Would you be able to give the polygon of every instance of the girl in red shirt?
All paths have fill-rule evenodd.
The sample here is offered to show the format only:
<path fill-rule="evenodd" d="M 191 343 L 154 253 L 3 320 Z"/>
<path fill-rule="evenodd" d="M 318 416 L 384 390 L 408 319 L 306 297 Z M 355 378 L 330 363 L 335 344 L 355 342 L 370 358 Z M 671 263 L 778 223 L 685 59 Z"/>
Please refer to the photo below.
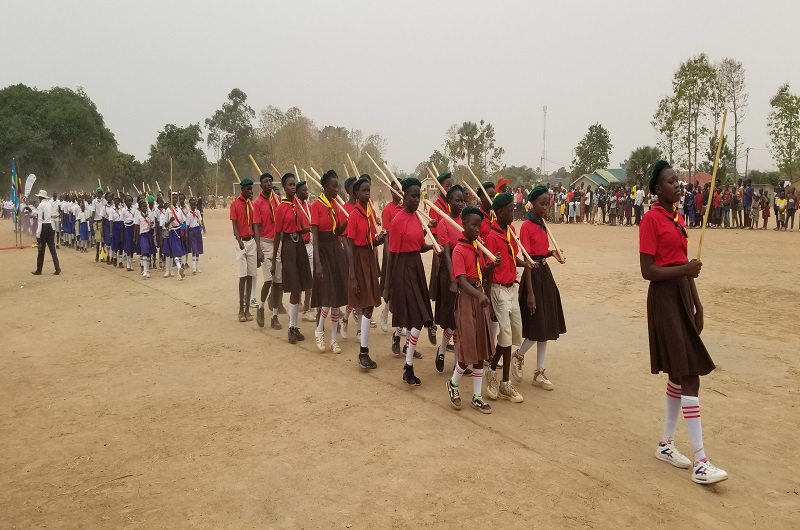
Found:
<path fill-rule="evenodd" d="M 430 300 L 438 303 L 440 296 L 446 296 L 446 294 L 440 294 L 440 288 L 438 280 L 441 266 L 441 255 L 434 253 L 432 261 L 429 289 Z M 453 180 L 450 172 L 444 172 L 437 177 L 437 181 L 445 191 L 445 194 L 440 193 L 434 204 L 441 210 L 447 213 L 449 212 L 449 206 L 446 194 L 453 185 Z M 441 221 L 441 216 L 438 212 L 431 210 L 430 215 L 431 219 L 430 230 L 434 237 L 438 239 L 438 232 L 446 221 Z M 435 324 L 428 327 L 428 336 L 431 344 L 436 345 L 437 341 Z"/>
<path fill-rule="evenodd" d="M 391 201 L 383 209 L 381 215 L 382 228 L 386 233 L 383 247 L 382 268 L 381 273 L 380 288 L 382 293 L 385 286 L 386 278 L 386 266 L 388 262 L 388 241 L 390 237 L 391 225 L 393 219 L 396 213 L 402 209 L 401 200 L 400 190 L 394 182 L 390 185 L 397 193 L 391 192 Z M 380 316 L 381 328 L 384 333 L 388 331 L 388 316 L 390 309 L 390 303 L 385 303 Z"/>
<path fill-rule="evenodd" d="M 540 265 L 530 271 L 530 278 L 534 300 L 534 312 L 528 310 L 528 290 L 525 284 L 527 280 L 524 275 L 519 291 L 519 304 L 521 312 L 523 342 L 512 358 L 511 375 L 518 384 L 523 380 L 524 355 L 535 343 L 537 347 L 537 363 L 532 385 L 548 390 L 553 390 L 554 386 L 545 373 L 545 360 L 548 340 L 558 340 L 560 334 L 567 333 L 560 294 L 546 259 L 553 256 L 553 251 L 549 249 L 549 238 L 544 222 L 544 218 L 549 200 L 546 186 L 538 185 L 527 195 L 531 208 L 520 229 L 520 241 L 530 257 Z"/>
<path fill-rule="evenodd" d="M 281 259 L 283 287 L 284 291 L 290 293 L 289 322 L 288 340 L 291 345 L 299 341 L 303 341 L 305 337 L 301 334 L 298 327 L 299 305 L 302 292 L 311 288 L 312 284 L 311 272 L 306 248 L 302 236 L 311 230 L 304 225 L 300 217 L 305 215 L 301 210 L 296 197 L 296 182 L 294 174 L 286 173 L 281 180 L 285 195 L 276 212 L 276 231 L 273 243 L 273 251 L 271 273 L 274 278 L 277 248 L 281 250 Z"/>
<path fill-rule="evenodd" d="M 408 328 L 406 347 L 406 363 L 404 367 L 403 380 L 410 385 L 418 386 L 422 383 L 414 374 L 413 366 L 414 352 L 422 327 L 433 323 L 427 280 L 422 262 L 421 254 L 432 250 L 432 245 L 426 243 L 424 231 L 416 214 L 421 199 L 421 182 L 415 178 L 407 178 L 402 181 L 403 199 L 403 210 L 397 213 L 392 222 L 392 233 L 390 238 L 389 259 L 387 267 L 387 279 L 383 294 L 385 300 L 392 303 L 393 318 L 392 325 L 397 328 Z M 396 328 L 395 335 L 399 341 L 399 333 Z"/>
<path fill-rule="evenodd" d="M 452 273 L 458 287 L 455 306 L 456 336 L 456 349 L 457 363 L 447 387 L 451 403 L 455 409 L 460 410 L 461 406 L 459 384 L 468 366 L 472 364 L 473 388 L 472 407 L 484 414 L 491 414 L 491 407 L 482 400 L 482 383 L 484 368 L 484 361 L 488 360 L 494 351 L 494 345 L 489 306 L 490 301 L 483 289 L 483 274 L 486 264 L 476 244 L 484 214 L 478 208 L 470 206 L 464 209 L 461 215 L 464 231 L 463 235 L 457 239 L 452 252 Z"/>
<path fill-rule="evenodd" d="M 703 310 L 694 281 L 701 271 L 702 263 L 697 260 L 687 261 L 688 235 L 683 219 L 673 206 L 678 202 L 680 187 L 676 173 L 666 161 L 660 160 L 655 163 L 649 182 L 650 193 L 659 197 L 657 203 L 644 216 L 640 225 L 640 267 L 643 278 L 650 281 L 647 303 L 648 327 L 652 373 L 666 372 L 669 376 L 666 391 L 666 414 L 664 431 L 656 452 L 656 458 L 680 468 L 693 468 L 692 481 L 702 484 L 711 484 L 727 479 L 727 473 L 711 464 L 706 457 L 703 445 L 699 400 L 700 376 L 710 373 L 715 366 L 700 337 L 703 327 Z M 677 451 L 673 440 L 679 412 L 682 408 L 694 451 L 694 458 L 690 460 Z"/>
<path fill-rule="evenodd" d="M 338 176 L 332 169 L 322 174 L 321 183 L 324 191 L 311 206 L 311 229 L 313 249 L 314 273 L 311 304 L 315 307 L 320 307 L 320 314 L 315 333 L 315 340 L 318 350 L 323 352 L 327 349 L 324 337 L 324 327 L 327 316 L 331 316 L 330 350 L 336 354 L 342 353 L 337 338 L 340 314 L 339 308 L 347 305 L 347 290 L 345 282 L 347 271 L 347 260 L 340 238 L 347 228 L 348 219 L 335 204 L 339 189 Z"/>
<path fill-rule="evenodd" d="M 378 234 L 370 204 L 370 180 L 362 177 L 353 184 L 352 190 L 357 202 L 349 221 L 345 243 L 349 260 L 348 291 L 348 305 L 361 315 L 359 320 L 360 328 L 360 342 L 359 365 L 366 369 L 374 369 L 378 365 L 369 357 L 369 335 L 371 327 L 371 319 L 374 307 L 379 306 L 381 302 L 380 284 L 377 255 L 375 248 L 383 243 L 384 233 Z"/>
<path fill-rule="evenodd" d="M 307 182 L 299 180 L 296 184 L 296 201 L 301 212 L 300 219 L 302 227 L 304 231 L 301 237 L 304 243 L 309 263 L 309 267 L 312 272 L 312 286 L 313 284 L 313 245 L 311 241 L 311 235 L 310 226 L 311 216 L 310 207 L 308 203 L 309 194 Z M 319 306 L 311 306 L 312 292 L 312 287 L 309 287 L 304 293 L 301 320 L 305 322 L 317 322 L 317 316 L 310 311 L 311 307 L 319 310 Z"/>
<path fill-rule="evenodd" d="M 446 346 L 452 338 L 456 328 L 454 313 L 457 289 L 456 281 L 452 271 L 451 255 L 461 233 L 445 220 L 439 219 L 437 240 L 443 249 L 440 259 L 439 273 L 436 280 L 438 295 L 434 315 L 434 322 L 444 330 L 444 337 L 438 348 L 435 364 L 436 369 L 441 373 L 444 368 Z M 454 185 L 449 188 L 447 195 L 450 217 L 461 226 L 461 213 L 465 205 L 464 198 L 464 188 L 459 185 Z"/>

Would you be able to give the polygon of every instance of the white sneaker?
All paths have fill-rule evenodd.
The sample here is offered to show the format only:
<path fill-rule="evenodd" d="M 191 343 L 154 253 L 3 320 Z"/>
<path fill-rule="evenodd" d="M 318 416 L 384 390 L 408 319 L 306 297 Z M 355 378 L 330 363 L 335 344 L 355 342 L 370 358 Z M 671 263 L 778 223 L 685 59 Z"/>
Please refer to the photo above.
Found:
<path fill-rule="evenodd" d="M 372 318 L 370 321 L 370 327 L 373 329 L 377 328 L 377 324 Z"/>
<path fill-rule="evenodd" d="M 655 454 L 656 458 L 662 461 L 667 462 L 678 468 L 687 469 L 691 467 L 691 461 L 677 450 L 673 441 L 671 440 L 665 443 L 659 443 Z"/>
<path fill-rule="evenodd" d="M 388 316 L 387 312 L 382 311 L 380 317 L 380 321 L 381 329 L 384 333 L 388 332 Z"/>
<path fill-rule="evenodd" d="M 145 273 L 143 277 L 145 279 L 150 279 L 151 277 L 152 276 L 148 273 Z"/>
<path fill-rule="evenodd" d="M 511 364 L 511 375 L 513 379 L 516 383 L 521 383 L 523 380 L 523 376 L 524 356 L 519 356 L 519 350 L 512 355 Z"/>
<path fill-rule="evenodd" d="M 485 372 L 486 378 L 486 384 L 487 386 L 486 391 L 487 397 L 493 400 L 498 399 L 499 384 L 498 379 L 498 374 L 496 370 L 492 370 L 488 367 Z"/>
<path fill-rule="evenodd" d="M 177 282 L 178 280 L 179 282 L 184 280 L 184 277 L 181 275 L 180 274 L 177 278 Z"/>
<path fill-rule="evenodd" d="M 723 481 L 728 479 L 728 474 L 723 470 L 716 467 L 707 460 L 705 461 L 698 461 L 694 463 L 692 477 L 692 481 L 699 484 L 712 484 Z"/>
<path fill-rule="evenodd" d="M 343 317 L 339 324 L 339 333 L 344 340 L 347 340 L 348 319 L 344 318 Z"/>
<path fill-rule="evenodd" d="M 540 371 L 536 370 L 532 384 L 535 386 L 537 386 L 549 391 L 554 389 L 553 383 L 549 380 L 545 374 L 545 368 Z M 512 369 L 513 371 L 513 364 Z"/>
<path fill-rule="evenodd" d="M 315 330 L 315 340 L 317 348 L 320 352 L 322 352 L 326 351 L 326 348 L 324 336 L 324 331 L 322 332 L 316 332 Z"/>
<path fill-rule="evenodd" d="M 510 401 L 514 403 L 519 403 L 523 402 L 523 398 L 516 390 L 513 386 L 510 381 L 500 383 L 499 388 L 498 394 L 501 399 L 505 399 Z"/>
<path fill-rule="evenodd" d="M 302 315 L 302 321 L 307 322 L 316 322 L 316 318 L 314 314 L 313 314 L 309 311 L 304 311 Z"/>
<path fill-rule="evenodd" d="M 168 278 L 170 275 L 171 274 L 167 271 L 166 270 L 163 277 L 166 278 Z"/>
<path fill-rule="evenodd" d="M 341 354 L 342 350 L 337 341 L 336 340 L 332 340 L 330 345 L 331 351 L 335 354 Z"/>
<path fill-rule="evenodd" d="M 174 277 L 174 274 L 171 270 L 169 273 L 169 277 Z"/>

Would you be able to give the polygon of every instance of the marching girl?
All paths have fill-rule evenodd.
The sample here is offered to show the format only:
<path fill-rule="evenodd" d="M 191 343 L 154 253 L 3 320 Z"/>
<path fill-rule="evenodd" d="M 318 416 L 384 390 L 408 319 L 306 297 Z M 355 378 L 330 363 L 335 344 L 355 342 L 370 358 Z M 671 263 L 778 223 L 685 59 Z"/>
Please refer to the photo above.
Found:
<path fill-rule="evenodd" d="M 436 370 L 443 373 L 446 347 L 456 330 L 455 315 L 455 306 L 457 290 L 457 283 L 452 268 L 451 255 L 461 234 L 446 221 L 440 218 L 437 227 L 437 239 L 443 250 L 440 259 L 439 273 L 436 279 L 438 296 L 434 314 L 434 322 L 444 330 L 444 336 L 437 352 L 435 363 Z M 449 213 L 452 219 L 462 225 L 461 214 L 465 205 L 464 198 L 464 188 L 459 185 L 452 185 L 449 189 L 446 196 L 448 204 Z M 434 209 L 431 213 L 438 213 Z"/>
<path fill-rule="evenodd" d="M 132 207 L 133 198 L 129 195 L 125 195 L 125 206 L 121 212 L 121 218 L 123 222 L 123 251 L 126 257 L 127 271 L 131 272 L 133 271 L 132 264 L 133 255 L 135 251 L 135 244 L 134 211 Z"/>
<path fill-rule="evenodd" d="M 188 254 L 189 250 L 188 233 L 186 226 L 186 220 L 189 215 L 189 207 L 186 203 L 186 195 L 179 191 L 178 195 L 179 207 L 183 216 L 184 221 L 181 227 L 180 233 L 182 244 L 183 254 L 187 256 L 186 260 L 181 263 L 180 267 L 183 269 L 188 269 Z"/>
<path fill-rule="evenodd" d="M 347 260 L 340 238 L 347 229 L 348 219 L 334 203 L 339 192 L 338 176 L 333 170 L 329 170 L 321 176 L 323 192 L 311 206 L 311 228 L 314 265 L 313 269 L 314 273 L 311 304 L 315 307 L 321 307 L 320 315 L 315 334 L 316 347 L 322 352 L 327 350 L 324 337 L 324 326 L 329 314 L 331 319 L 330 350 L 336 354 L 342 353 L 337 338 L 340 314 L 340 307 L 344 307 L 348 300 L 348 291 L 345 283 L 347 276 Z"/>
<path fill-rule="evenodd" d="M 650 281 L 647 304 L 651 373 L 667 372 L 668 376 L 666 391 L 666 411 L 664 433 L 656 451 L 656 458 L 679 468 L 692 468 L 692 481 L 702 484 L 711 484 L 728 479 L 727 473 L 709 463 L 704 450 L 699 400 L 700 376 L 709 374 L 715 366 L 700 337 L 704 325 L 703 311 L 694 280 L 699 275 L 702 265 L 700 261 L 687 259 L 688 236 L 684 221 L 674 208 L 679 199 L 680 185 L 675 171 L 666 161 L 660 160 L 655 163 L 649 181 L 650 193 L 658 196 L 658 200 L 642 219 L 640 226 L 640 267 L 643 278 Z M 679 413 L 682 409 L 694 452 L 691 460 L 682 455 L 676 448 L 673 440 Z"/>
<path fill-rule="evenodd" d="M 154 233 L 153 229 L 154 219 L 153 215 L 144 200 L 139 202 L 139 209 L 135 212 L 134 225 L 135 231 L 134 238 L 137 243 L 138 250 L 143 269 L 142 274 L 143 278 L 148 279 L 151 277 L 149 271 L 150 257 L 155 254 L 155 246 L 153 237 Z"/>
<path fill-rule="evenodd" d="M 358 179 L 354 177 L 348 177 L 344 182 L 344 189 L 347 201 L 343 206 L 348 215 L 351 215 L 356 206 L 356 197 L 352 190 L 352 186 Z M 348 305 L 347 305 L 343 316 L 340 322 L 340 333 L 343 339 L 347 339 L 348 326 L 352 308 Z M 342 281 L 347 281 L 343 276 Z M 348 270 L 349 268 L 349 261 L 348 263 Z"/>
<path fill-rule="evenodd" d="M 103 197 L 103 189 L 99 186 L 96 191 L 96 196 L 92 201 L 92 207 L 93 239 L 96 252 L 95 261 L 100 262 L 100 248 L 103 243 L 102 240 L 102 229 L 104 217 L 104 211 L 107 203 Z"/>
<path fill-rule="evenodd" d="M 403 210 L 397 213 L 392 221 L 392 234 L 390 238 L 390 250 L 387 268 L 387 278 L 383 293 L 384 299 L 392 304 L 392 325 L 396 328 L 408 328 L 406 356 L 403 379 L 408 385 L 419 386 L 422 382 L 414 375 L 413 362 L 416 345 L 422 328 L 433 324 L 433 320 L 426 275 L 422 261 L 421 254 L 432 250 L 432 245 L 426 243 L 424 231 L 416 214 L 421 199 L 421 182 L 415 178 L 407 178 L 402 181 L 403 201 Z"/>
<path fill-rule="evenodd" d="M 110 210 L 109 214 L 112 236 L 111 249 L 114 254 L 114 266 L 123 267 L 122 254 L 124 247 L 124 225 L 122 217 L 122 210 L 119 197 L 115 196 L 113 199 L 113 206 Z"/>
<path fill-rule="evenodd" d="M 107 192 L 104 197 L 105 200 L 102 211 L 102 240 L 106 262 L 107 264 L 111 265 L 112 228 L 111 219 L 111 211 L 113 207 L 112 196 L 111 192 Z"/>
<path fill-rule="evenodd" d="M 313 272 L 313 245 L 311 241 L 311 236 L 310 225 L 311 215 L 310 208 L 307 202 L 309 195 L 307 184 L 304 180 L 296 183 L 296 199 L 301 212 L 300 219 L 302 228 L 304 229 L 302 236 L 309 262 L 309 267 Z M 312 288 L 310 286 L 304 293 L 303 309 L 302 313 L 301 320 L 305 322 L 317 322 L 316 315 L 311 313 Z"/>
<path fill-rule="evenodd" d="M 473 391 L 471 406 L 483 414 L 490 414 L 492 410 L 490 405 L 483 401 L 481 392 L 484 368 L 484 362 L 490 358 L 494 349 L 494 345 L 490 315 L 490 301 L 483 289 L 483 272 L 485 265 L 483 257 L 477 248 L 477 241 L 484 216 L 480 209 L 473 206 L 464 207 L 461 217 L 464 230 L 463 236 L 456 240 L 452 253 L 452 270 L 458 286 L 454 310 L 457 331 L 456 344 L 457 363 L 451 378 L 446 384 L 452 407 L 461 410 L 461 402 L 459 384 L 469 365 L 472 365 Z"/>
<path fill-rule="evenodd" d="M 441 258 L 438 254 L 434 253 L 432 260 L 431 273 L 429 284 L 429 293 L 431 301 L 438 303 L 440 297 L 439 288 L 439 276 L 441 265 Z M 452 176 L 450 172 L 446 172 L 438 175 L 437 180 L 446 193 L 442 194 L 440 190 L 440 192 L 434 204 L 445 213 L 449 213 L 449 206 L 446 194 L 453 184 Z M 438 232 L 443 224 L 441 220 L 441 215 L 437 212 L 432 210 L 430 213 L 431 222 L 430 227 L 431 232 L 438 242 Z M 434 324 L 428 327 L 428 337 L 432 345 L 436 345 L 436 325 Z"/>
<path fill-rule="evenodd" d="M 477 192 L 480 198 L 480 209 L 483 216 L 480 231 L 480 238 L 485 241 L 489 234 L 491 226 L 495 219 L 495 215 L 492 209 L 492 201 L 496 193 L 494 183 L 490 181 L 482 182 L 483 189 L 479 189 Z M 482 192 L 485 188 L 486 193 Z"/>
<path fill-rule="evenodd" d="M 157 237 L 161 234 L 157 229 L 161 213 L 160 208 L 156 203 L 156 198 L 152 195 L 148 195 L 147 202 L 148 208 L 148 212 L 151 222 L 151 241 L 153 242 L 149 264 L 154 269 L 158 269 L 157 250 L 161 240 Z"/>
<path fill-rule="evenodd" d="M 187 239 L 189 246 L 188 250 L 192 255 L 192 274 L 195 275 L 201 272 L 199 268 L 199 257 L 204 253 L 203 246 L 202 232 L 204 228 L 204 223 L 202 213 L 197 206 L 197 199 L 192 197 L 189 202 L 189 213 L 186 219 L 187 235 Z"/>
<path fill-rule="evenodd" d="M 396 183 L 392 182 L 390 187 L 399 193 L 397 194 L 390 192 L 391 200 L 383 209 L 381 213 L 381 222 L 382 228 L 385 232 L 382 263 L 380 286 L 382 292 L 385 285 L 386 277 L 386 265 L 388 261 L 388 242 L 391 223 L 396 213 L 402 209 L 400 191 Z M 388 331 L 388 314 L 390 310 L 390 303 L 385 303 L 380 316 L 381 328 L 384 333 Z"/>
<path fill-rule="evenodd" d="M 519 291 L 519 305 L 521 312 L 523 342 L 512 358 L 511 374 L 516 383 L 522 382 L 525 353 L 535 344 L 537 353 L 533 385 L 552 391 L 554 387 L 545 374 L 545 361 L 547 341 L 558 339 L 560 334 L 566 333 L 566 328 L 560 294 L 546 260 L 555 254 L 549 248 L 549 241 L 544 219 L 549 201 L 549 194 L 546 186 L 537 184 L 529 194 L 527 199 L 531 207 L 520 229 L 520 241 L 530 256 L 539 266 L 531 270 L 530 274 L 533 296 L 533 312 L 528 309 L 529 290 L 524 278 Z"/>
<path fill-rule="evenodd" d="M 166 248 L 165 253 L 168 257 L 166 261 L 166 265 L 164 277 L 170 277 L 174 275 L 171 269 L 173 264 L 178 268 L 178 274 L 177 281 L 183 281 L 185 274 L 182 264 L 182 259 L 185 254 L 181 234 L 181 229 L 185 221 L 182 209 L 178 206 L 178 193 L 172 193 L 172 202 L 164 211 L 162 215 L 162 223 L 164 239 L 161 244 Z"/>
<path fill-rule="evenodd" d="M 370 322 L 374 308 L 381 303 L 380 283 L 377 254 L 375 248 L 383 243 L 384 234 L 377 234 L 370 202 L 371 185 L 369 180 L 362 177 L 353 184 L 352 189 L 357 201 L 348 223 L 346 243 L 349 259 L 348 292 L 348 305 L 360 312 L 360 342 L 359 365 L 366 369 L 374 369 L 378 365 L 369 357 L 369 335 L 371 327 Z"/>
<path fill-rule="evenodd" d="M 301 235 L 310 229 L 303 227 L 300 217 L 304 215 L 301 211 L 296 199 L 296 184 L 295 175 L 287 172 L 281 180 L 285 195 L 276 212 L 276 233 L 273 242 L 273 251 L 271 272 L 274 277 L 276 262 L 276 252 L 280 245 L 283 287 L 284 291 L 290 293 L 288 341 L 292 344 L 305 339 L 298 327 L 299 305 L 301 294 L 311 288 L 312 282 L 311 272 L 305 245 Z"/>
<path fill-rule="evenodd" d="M 90 236 L 90 226 L 91 216 L 90 212 L 86 210 L 84 201 L 80 205 L 80 210 L 77 216 L 77 221 L 79 224 L 79 250 L 82 252 L 88 252 L 88 248 Z"/>

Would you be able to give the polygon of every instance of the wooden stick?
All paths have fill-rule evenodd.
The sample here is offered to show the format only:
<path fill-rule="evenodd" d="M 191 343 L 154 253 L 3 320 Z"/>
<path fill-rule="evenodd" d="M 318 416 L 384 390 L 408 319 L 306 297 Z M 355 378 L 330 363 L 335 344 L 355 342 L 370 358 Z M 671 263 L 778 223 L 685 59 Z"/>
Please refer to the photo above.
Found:
<path fill-rule="evenodd" d="M 135 186 L 135 184 L 136 183 L 132 184 L 137 193 L 137 195 L 141 195 L 141 193 L 139 189 Z"/>
<path fill-rule="evenodd" d="M 98 187 L 102 188 L 102 184 L 101 183 L 100 178 L 98 178 Z"/>
<path fill-rule="evenodd" d="M 542 220 L 549 237 L 555 247 L 554 251 L 554 256 L 559 263 L 564 264 L 566 260 L 560 247 L 556 241 L 550 229 L 549 228 L 548 223 Z"/>
<path fill-rule="evenodd" d="M 157 187 L 159 192 L 162 192 L 162 190 L 158 181 L 156 181 Z"/>
<path fill-rule="evenodd" d="M 350 178 L 349 170 L 348 169 L 347 164 L 343 164 L 343 165 L 345 172 L 345 178 L 348 179 Z"/>
<path fill-rule="evenodd" d="M 358 169 L 356 165 L 350 156 L 347 152 L 347 157 L 354 171 L 354 176 L 359 179 L 360 174 Z"/>
<path fill-rule="evenodd" d="M 446 197 L 447 193 L 445 189 L 443 187 L 439 182 L 437 176 L 432 172 L 430 168 L 426 165 L 425 167 L 426 167 L 427 172 L 434 182 L 439 189 L 442 196 Z"/>
<path fill-rule="evenodd" d="M 271 163 L 270 166 L 275 173 L 279 180 L 281 179 L 282 175 L 282 173 L 277 169 L 273 163 Z M 274 181 L 274 178 L 273 179 Z"/>
<path fill-rule="evenodd" d="M 419 211 L 415 211 L 419 220 L 426 235 L 430 238 L 433 247 L 437 254 L 441 253 L 442 249 L 433 235 L 430 230 L 429 226 L 422 218 Z M 401 186 L 400 182 L 394 174 L 386 163 L 383 163 L 386 169 L 393 180 L 398 186 Z M 385 175 L 385 174 L 375 162 L 369 154 L 367 154 L 379 170 Z"/>
<path fill-rule="evenodd" d="M 298 169 L 296 165 L 296 164 L 293 165 L 294 169 L 295 173 L 294 172 L 295 176 L 299 176 L 298 173 Z M 321 182 L 321 177 L 320 180 Z M 313 171 L 313 168 L 312 169 Z"/>
<path fill-rule="evenodd" d="M 237 179 L 238 182 L 241 182 L 241 180 L 233 164 L 230 160 L 231 159 L 227 159 L 227 161 L 233 171 L 234 174 Z"/>
<path fill-rule="evenodd" d="M 260 176 L 262 173 L 261 169 L 260 168 L 254 158 L 250 153 L 248 156 L 252 164 Z"/>
<path fill-rule="evenodd" d="M 436 174 L 437 175 L 441 173 L 439 171 L 436 167 L 434 162 L 432 161 L 431 160 L 431 165 L 433 168 Z"/>
<path fill-rule="evenodd" d="M 451 216 L 443 211 L 431 201 L 427 199 L 424 199 L 424 202 L 433 210 L 440 214 L 442 218 L 446 220 L 450 225 L 457 229 L 461 233 L 465 232 L 464 231 L 463 227 L 459 225 Z M 479 240 L 478 243 L 478 248 L 493 262 L 497 261 L 495 255 L 490 252 Z"/>
<path fill-rule="evenodd" d="M 190 185 L 189 186 L 189 197 L 192 198 L 194 196 Z"/>
<path fill-rule="evenodd" d="M 169 190 L 170 188 L 170 194 L 172 193 L 173 187 L 173 161 L 171 156 L 170 159 L 170 185 Z"/>
<path fill-rule="evenodd" d="M 700 261 L 704 238 L 704 235 L 706 231 L 708 219 L 710 211 L 713 207 L 713 196 L 715 188 L 716 177 L 718 169 L 722 146 L 724 138 L 724 131 L 727 114 L 727 108 L 723 114 L 721 125 L 720 134 L 714 162 L 712 177 L 710 185 L 710 192 L 711 196 L 708 201 L 708 205 L 706 209 L 702 224 L 697 256 L 697 260 Z"/>
<path fill-rule="evenodd" d="M 319 182 L 313 178 L 304 168 L 299 169 L 305 174 L 307 179 L 318 185 L 324 194 L 324 189 L 321 183 L 321 178 Z M 337 194 L 336 200 L 333 202 L 338 205 L 341 212 L 349 219 L 349 213 L 345 210 L 343 206 L 343 202 L 340 197 L 339 198 Z M 312 171 L 316 172 L 315 171 L 312 166 Z"/>
<path fill-rule="evenodd" d="M 142 185 L 142 190 L 143 192 L 147 192 L 146 185 L 145 187 L 145 183 L 143 180 Z"/>

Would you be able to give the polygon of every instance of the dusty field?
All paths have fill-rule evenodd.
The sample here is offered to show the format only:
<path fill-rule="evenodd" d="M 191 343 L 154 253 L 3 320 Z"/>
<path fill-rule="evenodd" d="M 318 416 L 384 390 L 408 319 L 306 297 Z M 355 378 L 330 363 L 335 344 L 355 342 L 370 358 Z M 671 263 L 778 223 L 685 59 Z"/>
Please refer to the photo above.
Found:
<path fill-rule="evenodd" d="M 3 528 L 57 527 L 256 528 L 413 528 L 417 527 L 588 528 L 797 528 L 800 523 L 800 465 L 793 451 L 800 423 L 800 363 L 796 338 L 800 233 L 709 231 L 703 271 L 698 285 L 706 310 L 705 340 L 719 368 L 701 382 L 705 447 L 713 462 L 730 472 L 729 481 L 706 488 L 690 483 L 689 473 L 657 461 L 652 454 L 662 429 L 665 376 L 649 375 L 645 306 L 647 284 L 638 273 L 637 230 L 623 227 L 555 226 L 553 230 L 570 257 L 567 266 L 552 266 L 562 293 L 569 333 L 549 347 L 548 372 L 557 389 L 549 393 L 530 386 L 531 371 L 520 386 L 525 403 L 493 402 L 493 415 L 451 410 L 445 390 L 446 375 L 434 371 L 434 348 L 423 338 L 420 343 L 424 358 L 415 365 L 424 385 L 412 390 L 401 381 L 402 361 L 390 355 L 388 335 L 373 331 L 373 357 L 380 367 L 366 374 L 356 367 L 356 340 L 343 341 L 343 355 L 316 353 L 310 324 L 301 326 L 308 340 L 295 348 L 287 344 L 285 334 L 238 322 L 232 236 L 226 210 L 207 212 L 209 231 L 201 275 L 179 283 L 155 274 L 151 280 L 94 262 L 92 256 L 61 249 L 63 276 L 55 277 L 46 261 L 44 276 L 34 278 L 35 249 L 2 251 L 0 255 L 0 518 Z M 682 418 L 676 434 L 679 448 L 692 453 Z M 0 248 L 14 242 L 8 222 L 0 223 Z M 690 253 L 695 253 L 699 231 L 692 231 Z"/>

